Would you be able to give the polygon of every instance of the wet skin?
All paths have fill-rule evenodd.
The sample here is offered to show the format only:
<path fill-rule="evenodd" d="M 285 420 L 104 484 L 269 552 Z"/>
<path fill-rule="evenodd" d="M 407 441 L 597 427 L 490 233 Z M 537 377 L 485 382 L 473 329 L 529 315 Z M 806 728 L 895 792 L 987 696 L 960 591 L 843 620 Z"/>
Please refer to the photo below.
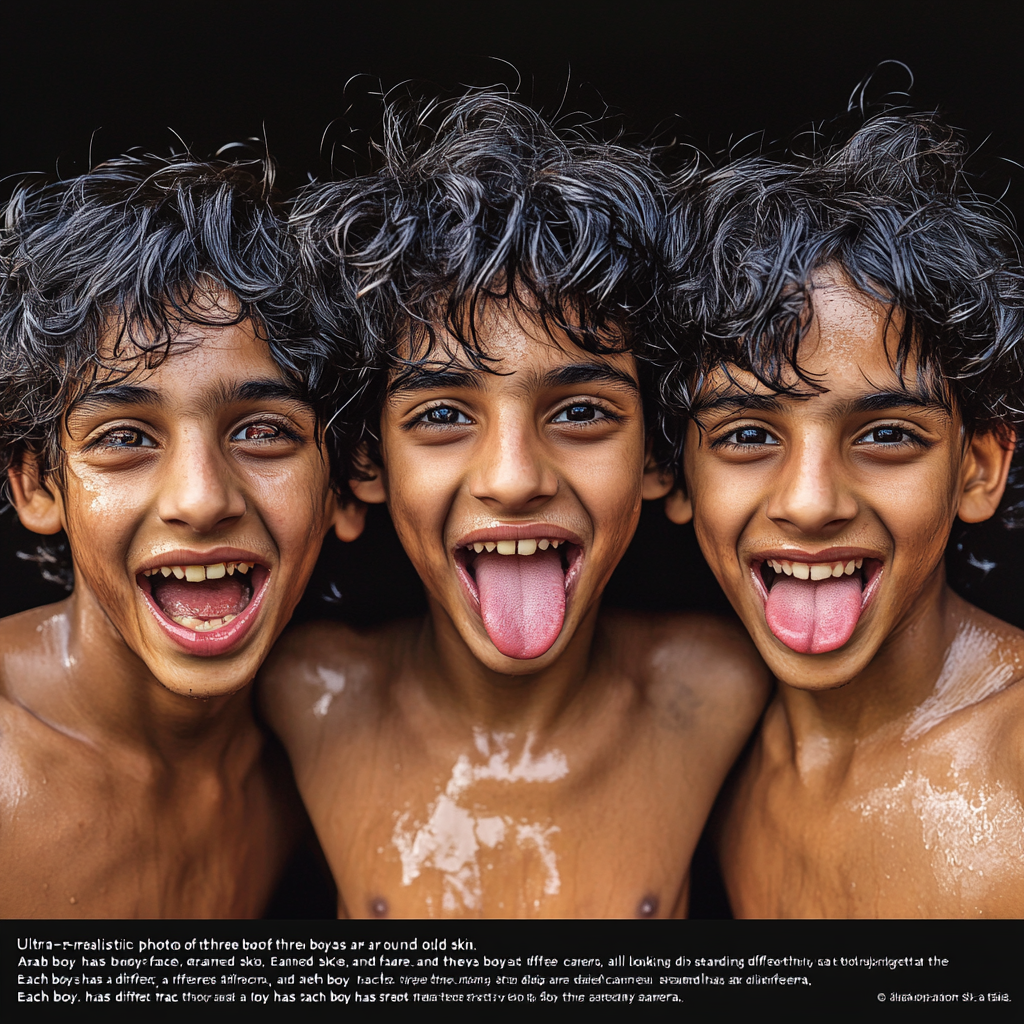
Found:
<path fill-rule="evenodd" d="M 167 360 L 152 369 L 138 365 L 116 390 L 99 390 L 71 409 L 63 439 L 64 476 L 41 487 L 30 461 L 10 480 L 20 519 L 42 534 L 65 528 L 75 567 L 75 589 L 67 600 L 0 621 L 0 756 L 5 787 L 0 797 L 0 913 L 9 917 L 239 917 L 261 913 L 301 818 L 282 754 L 255 723 L 249 684 L 302 594 L 324 533 L 337 517 L 310 409 L 286 394 L 283 375 L 249 325 L 189 328 Z M 146 596 L 155 584 L 144 572 L 169 565 L 212 565 L 233 561 L 252 561 L 250 608 L 236 617 L 244 628 L 194 632 L 176 627 Z M 212 652 L 202 644 L 220 635 Z"/>
<path fill-rule="evenodd" d="M 1011 450 L 994 434 L 966 436 L 956 415 L 900 384 L 890 365 L 896 328 L 886 338 L 885 310 L 834 273 L 824 270 L 815 281 L 812 324 L 800 351 L 801 366 L 828 390 L 802 399 L 769 393 L 740 370 L 734 374 L 749 394 L 718 377 L 710 381 L 703 434 L 691 425 L 686 446 L 686 493 L 671 496 L 666 507 L 677 522 L 692 517 L 701 548 L 778 682 L 780 687 L 727 801 L 721 836 L 723 865 L 734 912 L 746 917 L 875 917 L 1018 916 L 1024 912 L 1024 811 L 1022 800 L 1024 634 L 962 601 L 947 587 L 942 556 L 956 515 L 972 523 L 992 516 L 1003 493 Z M 848 642 L 828 653 L 798 653 L 772 633 L 764 608 L 772 571 L 766 560 L 811 564 L 863 559 L 862 611 Z"/>
<path fill-rule="evenodd" d="M 558 345 L 530 324 L 498 312 L 487 322 L 483 341 L 500 374 L 476 373 L 459 352 L 455 375 L 424 375 L 393 389 L 381 415 L 382 466 L 355 490 L 364 501 L 387 501 L 398 532 L 427 589 L 430 611 L 425 621 L 396 624 L 362 636 L 334 624 L 307 628 L 285 637 L 261 673 L 264 711 L 287 747 L 307 807 L 338 884 L 339 914 L 353 916 L 616 917 L 681 915 L 686 913 L 690 857 L 716 792 L 764 703 L 767 674 L 739 629 L 703 616 L 646 616 L 599 612 L 600 594 L 635 530 L 641 499 L 667 490 L 654 474 L 646 474 L 642 413 L 631 356 L 593 357 L 565 341 Z M 468 544 L 504 538 L 564 540 L 567 584 L 564 622 L 552 645 L 536 657 L 520 659 L 498 651 L 482 619 Z"/>

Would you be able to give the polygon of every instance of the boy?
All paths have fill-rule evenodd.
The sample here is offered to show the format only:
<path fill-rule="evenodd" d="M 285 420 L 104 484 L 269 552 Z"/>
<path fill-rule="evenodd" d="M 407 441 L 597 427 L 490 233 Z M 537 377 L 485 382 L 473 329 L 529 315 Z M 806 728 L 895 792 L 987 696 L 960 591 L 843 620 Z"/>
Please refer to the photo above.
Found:
<path fill-rule="evenodd" d="M 358 515 L 337 511 L 322 437 L 331 395 L 322 382 L 323 350 L 287 337 L 293 307 L 283 286 L 292 259 L 264 165 L 139 157 L 114 159 L 77 178 L 19 190 L 9 205 L 2 241 L 0 420 L 11 499 L 24 526 L 46 536 L 66 531 L 75 585 L 67 600 L 0 621 L 0 756 L 5 784 L 0 802 L 0 914 L 6 917 L 251 917 L 262 913 L 299 826 L 286 767 L 253 718 L 249 685 L 300 596 L 331 521 L 357 533 Z"/>
<path fill-rule="evenodd" d="M 428 592 L 429 615 L 361 635 L 335 624 L 305 628 L 285 638 L 261 674 L 265 712 L 289 751 L 300 789 L 337 883 L 340 916 L 662 917 L 686 915 L 690 859 L 712 800 L 764 704 L 766 673 L 739 629 L 707 616 L 644 616 L 598 612 L 601 592 L 634 533 L 642 496 L 662 496 L 669 486 L 646 468 L 644 364 L 660 208 L 658 183 L 638 154 L 561 137 L 531 111 L 502 96 L 478 93 L 454 104 L 433 134 L 417 135 L 425 119 L 390 116 L 381 173 L 313 191 L 300 202 L 296 216 L 322 330 L 361 342 L 364 380 L 365 464 L 350 486 L 363 502 L 387 502 L 396 529 Z"/>
<path fill-rule="evenodd" d="M 686 210 L 703 223 L 695 241 L 708 256 L 700 273 L 682 282 L 683 315 L 704 337 L 699 365 L 680 368 L 671 388 L 692 417 L 684 442 L 685 487 L 666 502 L 675 521 L 693 520 L 702 550 L 780 685 L 725 803 L 720 842 L 724 875 L 735 913 L 744 917 L 964 917 L 1024 915 L 1024 715 L 1024 634 L 963 601 L 946 584 L 943 558 L 955 518 L 974 524 L 993 516 L 1002 498 L 1022 409 L 1021 350 L 1024 296 L 1012 232 L 963 185 L 961 141 L 928 116 L 887 116 L 868 121 L 843 147 L 802 167 L 741 163 L 707 179 Z"/>

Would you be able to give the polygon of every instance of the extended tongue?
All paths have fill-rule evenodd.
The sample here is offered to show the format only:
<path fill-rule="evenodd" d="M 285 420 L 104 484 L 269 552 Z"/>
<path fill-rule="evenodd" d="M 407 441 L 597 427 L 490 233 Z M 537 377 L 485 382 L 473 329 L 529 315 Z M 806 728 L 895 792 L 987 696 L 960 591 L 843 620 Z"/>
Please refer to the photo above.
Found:
<path fill-rule="evenodd" d="M 765 611 L 767 624 L 775 636 L 797 653 L 823 653 L 837 649 L 848 641 L 858 623 L 862 601 L 861 579 L 858 574 L 818 581 L 804 580 L 786 576 L 776 579 L 769 593 Z"/>
<path fill-rule="evenodd" d="M 562 627 L 565 609 L 565 586 L 561 555 L 555 550 L 551 549 L 528 556 L 488 553 L 477 555 L 474 566 L 483 622 L 490 638 L 498 650 L 507 657 L 525 660 L 540 657 L 553 645 Z"/>

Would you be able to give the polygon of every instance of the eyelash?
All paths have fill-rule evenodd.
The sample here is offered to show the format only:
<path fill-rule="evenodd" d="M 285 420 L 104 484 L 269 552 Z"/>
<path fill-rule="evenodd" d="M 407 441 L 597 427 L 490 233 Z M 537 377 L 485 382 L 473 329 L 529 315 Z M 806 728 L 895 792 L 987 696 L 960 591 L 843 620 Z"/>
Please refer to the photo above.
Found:
<path fill-rule="evenodd" d="M 573 400 L 568 403 L 552 418 L 551 423 L 561 423 L 572 426 L 582 426 L 605 419 L 616 423 L 621 418 L 601 403 L 593 400 Z M 577 407 L 581 407 L 591 409 L 600 414 L 589 419 L 579 420 L 558 420 L 562 415 Z"/>
<path fill-rule="evenodd" d="M 574 427 L 582 426 L 605 419 L 616 422 L 621 418 L 601 403 L 590 400 L 574 400 L 562 407 L 552 418 L 551 423 L 559 422 Z M 404 425 L 403 429 L 409 430 L 421 426 L 430 429 L 443 429 L 454 426 L 463 426 L 472 421 L 466 413 L 449 403 L 442 401 L 423 410 Z M 435 410 L 449 410 L 457 416 L 465 418 L 466 423 L 432 423 L 426 418 Z M 559 420 L 558 417 L 567 414 L 572 408 L 585 407 L 593 410 L 598 414 L 589 419 L 577 420 Z"/>
<path fill-rule="evenodd" d="M 450 403 L 441 401 L 434 405 L 429 406 L 403 425 L 403 429 L 410 430 L 420 427 L 424 427 L 428 429 L 442 430 L 454 426 L 464 426 L 464 423 L 442 423 L 430 422 L 427 418 L 431 413 L 440 410 L 449 410 L 456 415 L 466 418 L 467 423 L 471 421 L 467 414 Z"/>
<path fill-rule="evenodd" d="M 927 442 L 913 430 L 905 426 L 894 424 L 879 424 L 871 428 L 856 439 L 853 444 L 868 447 L 882 447 L 892 449 L 909 444 L 918 447 L 927 447 Z M 728 448 L 749 450 L 761 447 L 774 447 L 781 442 L 765 427 L 750 425 L 734 428 L 710 444 L 715 449 Z M 890 431 L 903 435 L 899 441 L 876 441 L 870 444 L 866 440 L 869 436 L 884 431 Z M 733 439 L 744 432 L 757 432 L 772 440 L 741 442 Z"/>
<path fill-rule="evenodd" d="M 268 418 L 262 417 L 241 425 L 232 431 L 229 437 L 231 441 L 238 440 L 251 444 L 266 444 L 283 438 L 292 441 L 301 441 L 300 435 L 284 423 Z M 140 450 L 158 447 L 152 437 L 138 427 L 118 426 L 106 431 L 88 445 L 88 450 Z M 261 438 L 238 439 L 238 435 L 252 427 L 272 427 L 276 432 L 273 436 Z M 151 443 L 116 444 L 110 442 L 115 436 L 129 434 Z"/>

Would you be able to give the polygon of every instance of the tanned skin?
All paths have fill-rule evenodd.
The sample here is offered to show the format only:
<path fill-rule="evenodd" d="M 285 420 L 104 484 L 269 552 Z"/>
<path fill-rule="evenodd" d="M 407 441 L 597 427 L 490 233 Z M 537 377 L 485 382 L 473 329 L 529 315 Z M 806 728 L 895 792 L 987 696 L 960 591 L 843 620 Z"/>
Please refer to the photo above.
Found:
<path fill-rule="evenodd" d="M 630 354 L 596 357 L 550 338 L 522 317 L 496 313 L 481 330 L 497 373 L 476 372 L 454 344 L 450 347 L 460 374 L 425 375 L 390 392 L 381 417 L 382 465 L 353 487 L 363 501 L 387 501 L 399 537 L 426 585 L 428 616 L 361 634 L 336 624 L 305 627 L 285 637 L 261 673 L 263 707 L 289 753 L 300 790 L 338 886 L 340 917 L 667 917 L 687 914 L 691 855 L 718 790 L 767 699 L 768 673 L 739 627 L 704 615 L 653 616 L 599 611 L 600 594 L 634 533 L 642 497 L 662 497 L 670 485 L 645 468 L 644 429 L 635 367 Z M 567 548 L 565 621 L 549 649 L 525 660 L 501 653 L 485 627 L 473 582 L 472 544 L 502 540 L 557 540 Z"/>
<path fill-rule="evenodd" d="M 801 399 L 773 395 L 740 371 L 733 376 L 756 397 L 730 392 L 724 376 L 709 383 L 720 402 L 699 416 L 705 432 L 690 429 L 686 453 L 687 499 L 679 492 L 668 500 L 669 513 L 680 522 L 691 514 L 703 551 L 780 685 L 728 797 L 721 834 L 722 865 L 733 910 L 740 917 L 1018 917 L 1024 915 L 1024 685 L 1024 633 L 982 612 L 952 593 L 945 580 L 943 555 L 954 520 L 981 521 L 994 514 L 1004 491 L 1013 438 L 965 433 L 957 417 L 897 379 L 891 367 L 898 320 L 886 330 L 886 309 L 853 287 L 839 271 L 826 267 L 815 279 L 812 326 L 799 354 L 802 368 L 828 391 Z M 847 643 L 824 653 L 797 653 L 773 634 L 765 618 L 765 560 L 820 563 L 864 559 L 865 603 Z"/>
<path fill-rule="evenodd" d="M 69 599 L 0 621 L 0 916 L 16 918 L 159 918 L 252 917 L 262 914 L 302 821 L 284 755 L 254 719 L 250 682 L 301 595 L 316 558 L 318 540 L 333 521 L 348 522 L 334 504 L 311 409 L 285 395 L 283 375 L 249 324 L 192 328 L 165 361 L 155 368 L 136 367 L 117 390 L 96 392 L 70 410 L 62 443 L 63 472 L 41 483 L 29 457 L 10 474 L 13 499 L 23 524 L 43 534 L 67 530 L 76 583 Z M 253 563 L 255 615 L 237 617 L 246 626 L 202 656 L 195 643 L 179 643 L 146 600 L 146 572 L 167 565 L 227 565 L 242 560 Z"/>

